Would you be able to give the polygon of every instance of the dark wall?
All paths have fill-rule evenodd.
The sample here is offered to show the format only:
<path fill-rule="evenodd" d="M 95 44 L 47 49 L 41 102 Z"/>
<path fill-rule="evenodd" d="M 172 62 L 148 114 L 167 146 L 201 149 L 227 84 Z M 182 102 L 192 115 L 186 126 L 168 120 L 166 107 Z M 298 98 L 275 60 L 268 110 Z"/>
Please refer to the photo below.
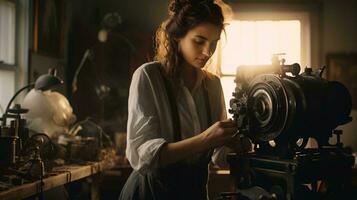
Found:
<path fill-rule="evenodd" d="M 168 0 L 154 0 L 156 1 L 148 0 L 132 0 L 128 1 L 124 0 L 105 0 L 101 2 L 102 6 L 100 7 L 107 12 L 118 12 L 122 15 L 124 23 L 131 29 L 139 31 L 154 31 L 161 21 L 165 18 L 167 14 L 167 10 Z"/>
<path fill-rule="evenodd" d="M 69 24 L 67 46 L 67 64 L 66 72 L 67 82 L 67 93 L 75 112 L 80 120 L 90 116 L 97 121 L 109 132 L 125 131 L 126 127 L 128 90 L 132 73 L 137 67 L 153 58 L 153 39 L 155 31 L 165 17 L 166 13 L 167 1 L 162 0 L 158 1 L 142 0 L 122 1 L 112 0 L 101 1 L 93 0 L 75 0 L 68 3 Z M 121 15 L 121 23 L 110 31 L 108 39 L 105 43 L 98 41 L 98 32 L 102 27 L 101 25 L 103 17 L 108 13 L 115 13 Z M 92 55 L 86 60 L 77 78 L 77 84 L 78 90 L 72 93 L 72 82 L 76 72 L 87 49 L 91 49 Z"/>
<path fill-rule="evenodd" d="M 323 25 L 323 44 L 322 51 L 323 59 L 322 63 L 326 64 L 326 59 L 329 54 L 342 54 L 357 53 L 357 0 L 324 0 Z M 357 151 L 357 109 L 353 109 L 351 113 L 353 120 L 349 123 L 338 128 L 343 129 L 342 141 L 345 145 L 350 146 L 355 151 Z M 344 84 L 351 85 L 357 86 L 357 80 L 353 74 L 356 74 L 356 70 L 352 70 L 350 74 L 352 82 Z M 356 95 L 355 88 L 349 88 L 350 92 L 354 92 Z M 341 77 L 341 81 L 346 80 L 346 77 Z M 353 102 L 356 106 L 357 102 Z M 356 62 L 355 65 L 352 67 L 356 67 Z"/>
<path fill-rule="evenodd" d="M 340 1 L 336 0 L 324 0 L 324 13 L 323 20 L 324 18 L 323 31 L 324 35 L 323 42 L 323 54 L 334 53 L 339 52 L 341 53 L 346 52 L 357 52 L 357 0 L 344 0 Z"/>

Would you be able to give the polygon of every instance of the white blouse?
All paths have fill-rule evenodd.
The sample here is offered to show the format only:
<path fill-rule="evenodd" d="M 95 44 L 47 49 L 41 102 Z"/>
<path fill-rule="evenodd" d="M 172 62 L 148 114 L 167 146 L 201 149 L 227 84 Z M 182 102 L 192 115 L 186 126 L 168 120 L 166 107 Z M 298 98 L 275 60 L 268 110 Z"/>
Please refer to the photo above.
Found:
<path fill-rule="evenodd" d="M 157 62 L 151 62 L 143 65 L 134 72 L 130 86 L 128 108 L 127 140 L 126 155 L 132 167 L 141 173 L 153 168 L 158 167 L 158 153 L 163 144 L 174 141 L 174 134 L 172 122 L 171 108 L 162 76 L 160 72 L 160 64 Z M 196 84 L 191 92 L 181 82 L 178 93 L 177 108 L 179 114 L 181 129 L 181 135 L 182 139 L 188 138 L 201 133 L 208 128 L 207 119 L 207 111 L 205 103 L 203 86 L 202 81 L 206 75 L 202 70 L 197 69 L 198 75 Z M 206 82 L 211 110 L 211 115 L 212 123 L 226 119 L 226 114 L 224 102 L 224 98 L 220 81 L 218 77 L 211 75 Z M 215 150 L 212 157 L 213 163 L 221 166 L 226 164 L 225 158 L 228 151 L 224 146 Z M 190 159 L 194 160 L 195 156 Z"/>

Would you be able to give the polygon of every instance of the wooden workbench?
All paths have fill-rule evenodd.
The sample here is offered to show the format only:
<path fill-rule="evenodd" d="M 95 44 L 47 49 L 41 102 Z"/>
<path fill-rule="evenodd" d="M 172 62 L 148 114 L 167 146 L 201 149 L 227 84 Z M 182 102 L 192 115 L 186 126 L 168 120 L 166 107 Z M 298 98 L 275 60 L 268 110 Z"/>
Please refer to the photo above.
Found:
<path fill-rule="evenodd" d="M 63 185 L 80 179 L 92 176 L 100 172 L 113 167 L 107 162 L 91 162 L 84 165 L 80 165 L 76 164 L 66 165 L 59 167 L 55 167 L 43 180 L 43 191 L 44 191 Z M 25 198 L 41 193 L 41 180 L 36 181 L 16 186 L 13 186 L 6 190 L 0 192 L 0 200 L 16 200 Z M 96 199 L 94 196 L 92 199 Z"/>

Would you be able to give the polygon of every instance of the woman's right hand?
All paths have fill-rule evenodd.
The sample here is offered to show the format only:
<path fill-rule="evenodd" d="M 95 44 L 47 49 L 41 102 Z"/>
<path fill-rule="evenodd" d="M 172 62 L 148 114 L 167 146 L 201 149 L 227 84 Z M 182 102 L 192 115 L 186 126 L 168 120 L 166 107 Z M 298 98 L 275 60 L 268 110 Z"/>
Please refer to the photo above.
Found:
<path fill-rule="evenodd" d="M 219 121 L 215 123 L 210 127 L 203 132 L 203 133 L 207 140 L 207 144 L 209 145 L 209 148 L 212 148 L 224 145 L 225 144 L 230 141 L 236 132 L 237 130 L 237 126 L 235 122 L 230 119 L 226 119 L 228 120 Z"/>

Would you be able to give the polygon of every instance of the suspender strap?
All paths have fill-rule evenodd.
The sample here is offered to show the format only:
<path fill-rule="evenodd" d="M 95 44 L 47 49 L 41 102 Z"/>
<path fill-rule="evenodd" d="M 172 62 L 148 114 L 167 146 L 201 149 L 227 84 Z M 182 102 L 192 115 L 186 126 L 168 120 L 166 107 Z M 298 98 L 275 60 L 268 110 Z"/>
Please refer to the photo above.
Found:
<path fill-rule="evenodd" d="M 173 86 L 171 82 L 165 77 L 161 69 L 160 68 L 160 72 L 163 78 L 164 83 L 170 106 L 171 112 L 171 117 L 173 126 L 174 136 L 174 142 L 180 141 L 182 139 L 181 134 L 181 128 L 179 116 L 177 108 L 177 104 L 176 97 L 173 92 Z"/>
<path fill-rule="evenodd" d="M 212 125 L 213 122 L 212 121 L 211 109 L 210 104 L 209 98 L 207 84 L 207 80 L 206 82 L 207 77 L 205 77 L 203 81 L 203 87 L 204 99 L 206 108 L 207 116 L 207 125 L 208 127 Z"/>
<path fill-rule="evenodd" d="M 207 126 L 209 127 L 211 126 L 213 122 L 212 119 L 210 103 L 209 98 L 207 84 L 207 75 L 203 81 L 203 90 L 205 102 L 207 118 Z M 205 157 L 206 158 L 206 162 L 209 163 L 211 160 L 211 156 L 213 155 L 214 149 L 212 149 L 208 151 Z"/>

